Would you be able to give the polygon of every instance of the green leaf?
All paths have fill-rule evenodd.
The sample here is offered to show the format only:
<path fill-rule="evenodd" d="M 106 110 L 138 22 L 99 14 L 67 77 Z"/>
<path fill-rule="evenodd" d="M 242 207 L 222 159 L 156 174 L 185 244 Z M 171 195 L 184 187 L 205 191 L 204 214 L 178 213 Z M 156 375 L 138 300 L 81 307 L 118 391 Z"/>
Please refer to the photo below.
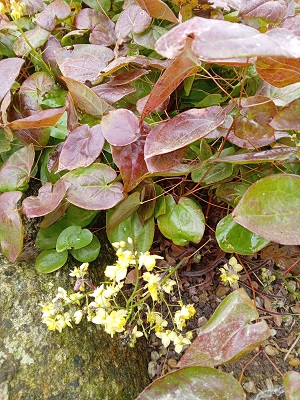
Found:
<path fill-rule="evenodd" d="M 35 28 L 30 30 L 26 32 L 21 36 L 14 42 L 13 49 L 17 56 L 28 56 L 30 52 L 34 49 L 36 49 L 44 45 L 50 35 L 50 32 L 44 29 L 37 25 Z"/>
<path fill-rule="evenodd" d="M 74 225 L 67 228 L 62 231 L 59 236 L 57 240 L 56 247 L 56 252 L 62 252 L 69 249 L 73 248 L 75 249 L 79 249 L 86 246 L 91 242 L 93 238 L 93 234 L 87 229 L 83 229 L 79 226 Z"/>
<path fill-rule="evenodd" d="M 269 240 L 266 239 L 252 232 L 240 225 L 234 221 L 231 214 L 230 214 L 218 222 L 216 230 L 216 238 L 219 245 L 222 250 L 229 253 L 234 253 L 245 255 L 251 255 L 264 247 L 269 244 Z"/>
<path fill-rule="evenodd" d="M 81 227 L 82 228 L 83 228 L 89 225 L 94 219 L 98 213 L 97 211 L 92 211 L 81 208 L 71 204 L 68 208 L 65 215 L 65 218 L 71 222 L 76 222 L 76 225 Z"/>
<path fill-rule="evenodd" d="M 127 241 L 127 238 L 130 237 L 135 245 L 137 253 L 144 252 L 149 250 L 153 242 L 155 225 L 154 222 L 154 218 L 151 218 L 146 221 L 144 225 L 141 224 L 138 214 L 136 212 L 119 224 L 117 228 L 111 233 L 107 232 L 108 237 L 111 243 L 118 242 L 122 240 Z M 107 213 L 107 218 L 110 219 L 111 211 Z"/>
<path fill-rule="evenodd" d="M 300 200 L 299 196 L 300 186 L 300 176 L 287 174 L 279 174 L 266 177 L 254 183 L 246 192 L 233 212 L 232 216 L 236 222 L 255 233 L 272 241 L 287 245 L 296 245 L 300 244 Z"/>
<path fill-rule="evenodd" d="M 91 262 L 95 260 L 98 256 L 100 252 L 101 247 L 100 243 L 98 239 L 94 234 L 91 242 L 86 246 L 79 249 L 71 249 L 70 252 L 71 254 L 77 261 L 82 262 Z"/>
<path fill-rule="evenodd" d="M 55 250 L 46 250 L 41 253 L 38 256 L 35 263 L 35 267 L 38 272 L 45 273 L 50 273 L 57 270 L 63 266 L 66 262 L 68 257 L 68 251 L 66 250 L 62 252 L 59 253 Z"/>
<path fill-rule="evenodd" d="M 156 380 L 143 391 L 135 400 L 183 400 L 191 400 L 195 399 L 204 400 L 245 400 L 246 398 L 242 388 L 236 379 L 230 375 L 212 368 L 204 367 L 188 367 L 168 374 Z"/>
<path fill-rule="evenodd" d="M 65 218 L 54 223 L 50 226 L 46 228 L 40 228 L 38 233 L 36 237 L 35 243 L 39 248 L 43 250 L 54 249 L 56 248 L 56 243 L 59 236 L 62 231 L 73 224 L 71 221 L 67 221 Z"/>
<path fill-rule="evenodd" d="M 182 197 L 177 204 L 171 195 L 166 195 L 166 213 L 158 216 L 157 220 L 159 229 L 164 236 L 172 240 L 174 244 L 183 246 L 187 245 L 191 241 L 194 243 L 199 243 L 203 236 L 205 228 L 205 218 L 199 205 L 194 201 L 186 197 Z"/>
<path fill-rule="evenodd" d="M 237 182 L 231 183 L 233 182 L 229 183 L 226 183 L 220 184 L 216 190 L 216 196 L 226 202 L 230 205 L 235 206 L 241 198 L 245 192 L 250 186 L 250 184 L 241 182 Z"/>
<path fill-rule="evenodd" d="M 86 4 L 91 8 L 95 10 L 103 13 L 104 12 L 102 11 L 107 12 L 110 10 L 111 5 L 111 1 L 109 0 L 84 0 L 83 2 Z"/>

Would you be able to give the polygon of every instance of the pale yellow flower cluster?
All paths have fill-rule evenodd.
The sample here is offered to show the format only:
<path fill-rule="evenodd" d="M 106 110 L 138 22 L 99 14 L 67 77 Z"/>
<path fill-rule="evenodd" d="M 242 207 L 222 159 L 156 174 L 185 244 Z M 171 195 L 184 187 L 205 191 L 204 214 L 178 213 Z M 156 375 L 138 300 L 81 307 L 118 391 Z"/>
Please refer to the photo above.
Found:
<path fill-rule="evenodd" d="M 236 258 L 235 257 L 231 257 L 228 264 L 224 264 L 222 268 L 220 268 L 221 273 L 220 277 L 224 284 L 235 285 L 238 283 L 240 276 L 238 273 L 239 272 L 244 268 L 238 263 Z"/>
<path fill-rule="evenodd" d="M 26 10 L 26 5 L 21 1 L 12 0 L 8 1 L 4 0 L 0 1 L 0 14 L 2 14 L 9 13 L 13 20 L 14 19 L 19 19 L 25 14 Z"/>

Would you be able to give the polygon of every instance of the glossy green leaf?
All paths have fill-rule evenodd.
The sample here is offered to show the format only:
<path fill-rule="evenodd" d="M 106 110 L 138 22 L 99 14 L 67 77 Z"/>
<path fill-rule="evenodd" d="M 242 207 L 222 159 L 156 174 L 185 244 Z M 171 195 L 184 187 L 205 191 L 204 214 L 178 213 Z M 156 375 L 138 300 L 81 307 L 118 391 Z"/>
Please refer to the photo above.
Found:
<path fill-rule="evenodd" d="M 70 252 L 71 254 L 77 261 L 82 262 L 91 262 L 97 259 L 98 256 L 100 252 L 101 247 L 100 243 L 98 239 L 94 234 L 91 242 L 86 246 L 79 249 L 71 249 Z"/>
<path fill-rule="evenodd" d="M 265 320 L 251 324 L 252 321 L 258 318 L 258 313 L 254 304 L 243 288 L 233 292 L 224 299 L 217 308 L 210 320 L 202 327 L 198 336 L 191 345 L 178 363 L 179 368 L 198 365 L 207 366 L 215 366 L 234 361 L 244 356 L 254 349 L 270 336 L 270 331 Z"/>
<path fill-rule="evenodd" d="M 117 228 L 111 233 L 107 232 L 109 239 L 111 243 L 118 242 L 122 240 L 126 241 L 129 236 L 133 241 L 136 247 L 137 253 L 144 252 L 149 250 L 153 242 L 155 225 L 154 222 L 154 218 L 148 219 L 143 226 L 141 223 L 138 215 L 136 212 L 119 224 Z M 108 220 L 112 212 L 108 212 L 107 216 Z"/>
<path fill-rule="evenodd" d="M 265 247 L 270 241 L 250 231 L 237 223 L 233 219 L 231 214 L 230 214 L 218 222 L 216 230 L 216 238 L 219 245 L 222 250 L 229 253 L 235 253 L 245 255 L 251 255 Z"/>
<path fill-rule="evenodd" d="M 74 248 L 75 249 L 79 249 L 86 246 L 91 242 L 93 238 L 93 234 L 87 229 L 83 229 L 79 226 L 72 225 L 68 227 L 62 231 L 58 237 L 56 245 L 56 252 L 62 252 L 66 250 Z"/>
<path fill-rule="evenodd" d="M 65 217 L 67 220 L 76 222 L 76 225 L 81 227 L 82 228 L 83 228 L 89 225 L 94 219 L 98 213 L 98 211 L 92 211 L 81 208 L 76 206 L 72 204 L 70 204 L 66 212 Z"/>
<path fill-rule="evenodd" d="M 140 194 L 139 192 L 135 192 L 131 194 L 116 206 L 115 209 L 109 218 L 107 222 L 107 230 L 110 234 L 111 233 L 126 219 L 130 216 L 139 208 L 141 204 L 140 198 Z"/>
<path fill-rule="evenodd" d="M 187 245 L 190 241 L 194 243 L 199 243 L 203 236 L 205 228 L 205 218 L 200 206 L 194 201 L 186 197 L 182 197 L 177 204 L 171 195 L 166 195 L 166 213 L 158 216 L 157 221 L 159 229 L 164 236 L 172 240 L 174 244 L 183 246 Z"/>
<path fill-rule="evenodd" d="M 66 262 L 68 258 L 68 251 L 66 250 L 62 252 L 59 253 L 55 250 L 45 250 L 37 256 L 35 264 L 35 267 L 38 272 L 45 273 L 50 273 L 55 271 L 62 267 Z"/>
<path fill-rule="evenodd" d="M 242 388 L 236 379 L 230 375 L 219 371 L 213 368 L 203 367 L 188 367 L 168 374 L 156 380 L 143 391 L 135 400 L 196 400 L 245 400 L 246 398 Z"/>
<path fill-rule="evenodd" d="M 87 4 L 89 7 L 100 12 L 106 11 L 104 12 L 106 12 L 110 10 L 111 5 L 111 1 L 109 0 L 84 0 L 83 3 Z"/>
<path fill-rule="evenodd" d="M 40 228 L 38 233 L 36 237 L 35 243 L 41 250 L 55 249 L 56 247 L 57 240 L 61 232 L 65 229 L 74 224 L 70 221 L 67 221 L 65 218 L 54 223 L 50 226 L 46 228 Z"/>
<path fill-rule="evenodd" d="M 295 371 L 288 371 L 288 372 L 284 374 L 284 378 L 283 380 L 285 392 L 286 400 L 299 400 L 300 398 L 300 373 Z"/>
<path fill-rule="evenodd" d="M 221 181 L 231 176 L 233 172 L 233 167 L 231 164 L 227 163 L 218 163 L 214 165 L 206 165 L 201 167 L 197 170 L 192 172 L 191 176 L 193 181 L 196 182 L 200 182 L 200 181 L 204 184 L 210 184 Z"/>
<path fill-rule="evenodd" d="M 299 196 L 300 186 L 300 176 L 288 174 L 274 175 L 268 176 L 254 183 L 246 192 L 233 212 L 233 217 L 236 222 L 255 233 L 268 239 L 282 244 L 291 245 L 296 245 L 300 244 L 300 200 Z"/>
<path fill-rule="evenodd" d="M 243 195 L 250 186 L 250 184 L 242 182 L 232 182 L 228 183 L 224 183 L 219 185 L 216 190 L 216 196 L 230 205 L 235 206 L 239 201 Z"/>

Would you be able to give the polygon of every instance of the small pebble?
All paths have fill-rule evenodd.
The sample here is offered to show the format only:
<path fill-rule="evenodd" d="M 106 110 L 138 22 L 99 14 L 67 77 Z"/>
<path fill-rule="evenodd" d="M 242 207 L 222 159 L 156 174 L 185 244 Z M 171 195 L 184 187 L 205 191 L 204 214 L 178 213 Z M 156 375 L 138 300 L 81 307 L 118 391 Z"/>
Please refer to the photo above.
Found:
<path fill-rule="evenodd" d="M 154 347 L 158 347 L 160 343 L 155 341 L 156 342 L 154 342 L 150 344 Z"/>
<path fill-rule="evenodd" d="M 204 326 L 207 322 L 208 321 L 206 317 L 204 316 L 203 316 L 199 318 L 198 321 L 198 326 L 200 327 Z"/>
<path fill-rule="evenodd" d="M 300 365 L 300 360 L 297 358 L 293 358 L 289 361 L 289 365 L 293 367 L 296 367 Z"/>
<path fill-rule="evenodd" d="M 224 296 L 229 293 L 230 289 L 231 290 L 229 286 L 227 286 L 219 285 L 216 290 L 216 295 L 218 298 L 222 298 Z"/>
<path fill-rule="evenodd" d="M 172 368 L 176 368 L 177 364 L 177 361 L 175 359 L 171 358 L 167 361 L 169 367 Z"/>
<path fill-rule="evenodd" d="M 279 353 L 278 349 L 277 349 L 274 347 L 270 345 L 267 345 L 264 349 L 266 353 L 270 356 L 277 356 Z"/>
<path fill-rule="evenodd" d="M 159 349 L 159 353 L 161 356 L 165 356 L 166 355 L 168 351 L 164 346 L 160 346 Z"/>
<path fill-rule="evenodd" d="M 157 368 L 158 366 L 156 361 L 150 361 L 148 365 L 148 374 L 151 380 L 154 376 L 155 376 L 157 372 Z"/>
<path fill-rule="evenodd" d="M 257 390 L 254 382 L 253 381 L 249 381 L 247 382 L 243 385 L 243 389 L 244 388 L 246 392 L 255 394 L 256 392 L 257 394 Z"/>
<path fill-rule="evenodd" d="M 199 297 L 197 296 L 192 296 L 191 298 L 194 303 L 198 303 L 199 301 Z"/>
<path fill-rule="evenodd" d="M 158 352 L 156 351 L 152 351 L 151 354 L 151 360 L 156 361 L 160 358 L 160 356 Z"/>

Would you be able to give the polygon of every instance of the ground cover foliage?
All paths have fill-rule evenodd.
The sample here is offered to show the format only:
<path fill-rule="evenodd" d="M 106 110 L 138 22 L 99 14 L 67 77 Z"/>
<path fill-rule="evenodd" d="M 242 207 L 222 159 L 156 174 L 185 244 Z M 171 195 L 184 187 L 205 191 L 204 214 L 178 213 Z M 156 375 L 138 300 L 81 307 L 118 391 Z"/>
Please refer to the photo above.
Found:
<path fill-rule="evenodd" d="M 42 218 L 35 243 L 41 251 L 36 260 L 36 271 L 49 273 L 61 268 L 70 256 L 83 263 L 94 261 L 101 250 L 101 245 L 94 231 L 88 229 L 100 214 L 106 213 L 107 236 L 112 243 L 131 238 L 138 255 L 151 249 L 156 231 L 179 247 L 191 244 L 201 249 L 207 228 L 225 254 L 254 255 L 273 241 L 283 245 L 300 245 L 299 188 L 300 31 L 299 4 L 295 1 L 234 0 L 210 1 L 178 1 L 143 0 L 129 1 L 92 0 L 0 2 L 0 90 L 1 112 L 0 143 L 0 240 L 2 253 L 12 262 L 22 253 L 24 238 L 22 218 Z M 228 386 L 229 399 L 246 398 L 239 384 L 212 367 L 234 360 L 254 348 L 270 334 L 264 321 L 249 323 L 259 317 L 247 293 L 239 289 L 227 297 L 180 361 L 179 370 L 155 382 L 140 395 L 140 399 L 154 398 L 167 399 L 170 386 L 173 398 L 193 398 L 203 391 L 203 382 L 210 390 L 200 398 L 224 399 L 224 385 Z M 284 377 L 287 399 L 299 399 L 299 377 L 294 371 Z M 213 227 L 207 224 L 212 204 L 217 204 L 223 211 Z M 26 191 L 34 179 L 42 184 L 37 195 L 26 197 Z M 238 272 L 229 264 L 224 276 L 232 276 Z M 226 338 L 225 347 L 219 348 L 221 336 Z M 207 340 L 211 341 L 210 351 L 206 347 Z"/>

